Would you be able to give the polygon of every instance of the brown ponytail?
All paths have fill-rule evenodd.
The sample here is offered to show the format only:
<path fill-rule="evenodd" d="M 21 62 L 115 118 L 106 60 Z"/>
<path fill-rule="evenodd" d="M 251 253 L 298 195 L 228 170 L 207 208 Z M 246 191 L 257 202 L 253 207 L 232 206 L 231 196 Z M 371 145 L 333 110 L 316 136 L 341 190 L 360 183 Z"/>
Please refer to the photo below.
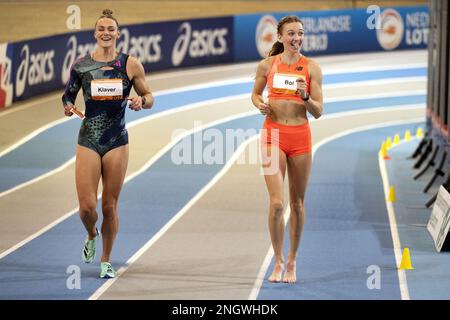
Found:
<path fill-rule="evenodd" d="M 288 16 L 286 16 L 282 18 L 279 22 L 277 26 L 277 35 L 281 35 L 283 30 L 282 29 L 284 24 L 289 23 L 295 22 L 299 22 L 303 25 L 303 21 L 302 23 L 301 19 L 296 16 L 292 15 Z M 277 40 L 273 45 L 271 50 L 270 51 L 268 57 L 273 56 L 281 53 L 284 51 L 284 47 L 282 43 Z"/>
<path fill-rule="evenodd" d="M 272 48 L 269 53 L 269 57 L 272 56 L 282 53 L 284 51 L 284 47 L 283 44 L 278 41 L 277 41 L 273 44 Z"/>
<path fill-rule="evenodd" d="M 97 23 L 99 19 L 106 18 L 114 20 L 117 26 L 117 29 L 119 29 L 119 24 L 115 17 L 113 17 L 113 11 L 109 9 L 105 9 L 102 11 L 102 15 L 97 19 L 97 21 L 95 25 L 95 29 Z"/>

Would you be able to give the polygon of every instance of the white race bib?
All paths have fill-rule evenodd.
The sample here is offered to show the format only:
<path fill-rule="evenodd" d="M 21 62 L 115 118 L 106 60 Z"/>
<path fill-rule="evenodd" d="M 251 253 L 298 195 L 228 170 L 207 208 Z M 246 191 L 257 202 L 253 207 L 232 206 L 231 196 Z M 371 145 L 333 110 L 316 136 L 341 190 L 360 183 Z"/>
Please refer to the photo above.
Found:
<path fill-rule="evenodd" d="M 301 77 L 304 78 L 304 76 L 302 75 L 291 74 L 275 73 L 273 79 L 273 91 L 277 93 L 288 94 L 296 94 L 297 90 L 297 85 L 296 80 Z"/>
<path fill-rule="evenodd" d="M 97 79 L 91 81 L 91 96 L 93 100 L 119 100 L 123 98 L 123 90 L 122 79 Z"/>

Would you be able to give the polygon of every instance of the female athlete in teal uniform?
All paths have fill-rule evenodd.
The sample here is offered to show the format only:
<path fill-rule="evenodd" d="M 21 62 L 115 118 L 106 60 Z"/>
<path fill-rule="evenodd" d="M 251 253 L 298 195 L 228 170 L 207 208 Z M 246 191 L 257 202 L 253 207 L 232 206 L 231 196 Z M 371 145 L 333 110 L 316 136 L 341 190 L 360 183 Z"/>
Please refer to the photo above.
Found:
<path fill-rule="evenodd" d="M 86 109 L 79 133 L 76 155 L 76 184 L 79 202 L 79 209 L 80 217 L 88 233 L 82 252 L 83 262 L 88 263 L 94 261 L 98 234 L 96 226 L 98 216 L 96 211 L 98 186 L 101 177 L 103 186 L 102 195 L 102 204 L 103 222 L 101 228 L 103 247 L 100 278 L 113 278 L 117 274 L 110 263 L 110 256 L 119 225 L 117 208 L 119 195 L 124 181 L 128 160 L 128 135 L 125 125 L 125 111 L 127 107 L 138 112 L 143 108 L 150 109 L 153 104 L 153 97 L 145 80 L 145 73 L 142 64 L 134 57 L 116 51 L 116 42 L 120 34 L 118 21 L 112 16 L 112 10 L 104 10 L 102 15 L 97 21 L 95 27 L 95 36 L 98 46 L 95 51 L 77 60 L 71 68 L 70 78 L 68 82 L 62 99 L 66 116 L 72 116 L 74 112 L 78 113 L 74 104 L 78 92 L 82 87 Z M 132 85 L 139 96 L 129 97 Z"/>

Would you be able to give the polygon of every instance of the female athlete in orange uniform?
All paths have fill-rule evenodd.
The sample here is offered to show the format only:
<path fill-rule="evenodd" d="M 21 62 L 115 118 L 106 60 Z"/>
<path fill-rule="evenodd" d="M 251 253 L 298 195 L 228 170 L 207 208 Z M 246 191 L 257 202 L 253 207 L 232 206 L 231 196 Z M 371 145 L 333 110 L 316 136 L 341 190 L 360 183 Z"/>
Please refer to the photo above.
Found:
<path fill-rule="evenodd" d="M 270 198 L 269 221 L 269 229 L 275 257 L 275 267 L 268 281 L 296 283 L 296 259 L 305 217 L 304 198 L 312 161 L 311 150 L 311 136 L 307 115 L 307 111 L 317 119 L 321 116 L 323 109 L 322 84 L 322 74 L 320 66 L 315 62 L 301 54 L 300 50 L 304 37 L 303 23 L 297 16 L 288 16 L 281 19 L 277 27 L 278 39 L 273 46 L 268 58 L 261 61 L 258 66 L 252 96 L 252 102 L 266 118 L 263 129 L 262 138 L 263 153 L 269 157 L 271 164 L 277 164 L 276 172 L 269 172 L 265 168 L 265 179 Z M 284 235 L 284 220 L 283 216 L 284 204 L 283 185 L 286 169 L 288 173 L 291 212 L 289 220 L 290 234 L 290 247 L 286 265 L 286 271 L 283 277 L 284 265 L 283 245 Z M 262 95 L 266 84 L 268 88 L 268 103 L 264 102 Z"/>

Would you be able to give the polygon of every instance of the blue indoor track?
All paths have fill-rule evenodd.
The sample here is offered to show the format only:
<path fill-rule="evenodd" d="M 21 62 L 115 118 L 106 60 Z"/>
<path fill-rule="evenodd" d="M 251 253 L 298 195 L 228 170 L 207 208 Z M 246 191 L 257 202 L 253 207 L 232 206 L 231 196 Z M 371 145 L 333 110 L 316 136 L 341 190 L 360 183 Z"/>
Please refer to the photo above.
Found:
<path fill-rule="evenodd" d="M 372 128 L 355 130 L 342 136 L 332 138 L 316 149 L 306 197 L 306 219 L 297 260 L 297 281 L 296 285 L 268 283 L 267 279 L 273 267 L 273 259 L 266 270 L 256 300 L 363 299 L 401 300 L 399 279 L 378 156 L 381 142 L 397 133 L 401 135 L 407 130 L 414 134 L 419 127 L 424 127 L 426 95 L 422 92 L 400 90 L 401 94 L 390 94 L 338 99 L 324 104 L 324 116 L 339 117 L 347 114 L 375 110 L 395 110 L 412 106 L 423 106 L 423 119 L 397 125 L 380 123 Z M 98 277 L 99 267 L 97 263 L 91 265 L 81 264 L 81 247 L 86 234 L 76 210 L 71 215 L 0 258 L 0 299 L 89 299 L 106 281 Z M 127 267 L 127 261 L 175 217 L 226 166 L 231 154 L 220 164 L 173 164 L 172 153 L 177 143 L 158 156 L 145 170 L 126 182 L 120 196 L 119 209 L 121 220 L 111 262 L 116 268 Z M 421 193 L 426 177 L 415 183 L 410 183 L 415 172 L 412 168 L 413 160 L 406 160 L 416 147 L 418 138 L 393 147 L 389 152 L 392 159 L 386 162 L 390 184 L 396 186 L 398 201 L 394 204 L 401 244 L 410 248 L 415 269 L 405 273 L 411 299 L 450 299 L 450 256 L 445 253 L 437 253 L 432 240 L 425 227 L 431 210 L 421 208 L 431 195 Z M 0 157 L 0 195 L 52 171 L 73 159 L 80 121 L 74 117 L 56 123 Z M 199 89 L 186 89 L 156 95 L 154 108 L 149 112 L 127 112 L 127 124 L 195 103 L 208 103 L 219 98 L 235 98 L 252 92 L 253 81 L 242 81 L 231 84 L 219 84 Z M 425 79 L 428 68 L 420 67 L 391 69 L 375 71 L 345 71 L 324 75 L 324 86 L 359 84 L 368 81 Z M 246 113 L 242 109 L 242 114 L 228 119 L 223 118 L 202 129 L 214 129 L 223 134 L 229 129 L 258 133 L 265 119 L 259 114 Z M 81 289 L 67 290 L 67 266 L 81 266 Z M 378 266 L 381 273 L 381 285 L 379 289 L 367 288 L 369 266 Z M 235 141 L 234 152 L 254 134 Z M 285 234 L 285 254 L 289 245 L 287 228 Z M 99 240 L 96 261 L 102 249 Z M 181 139 L 193 139 L 193 133 Z M 248 201 L 266 201 L 257 198 Z M 353 94 L 349 88 L 346 96 Z M 28 216 L 36 218 L 33 211 Z M 100 200 L 97 210 L 101 212 Z"/>

